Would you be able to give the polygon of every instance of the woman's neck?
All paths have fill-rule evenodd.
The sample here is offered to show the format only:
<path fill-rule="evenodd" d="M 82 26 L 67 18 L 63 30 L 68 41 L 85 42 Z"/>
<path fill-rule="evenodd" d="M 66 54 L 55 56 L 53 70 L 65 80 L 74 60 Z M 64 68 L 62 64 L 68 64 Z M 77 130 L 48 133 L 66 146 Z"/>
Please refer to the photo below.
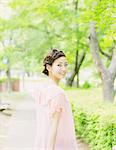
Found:
<path fill-rule="evenodd" d="M 57 85 L 59 85 L 59 81 L 61 80 L 59 80 L 49 76 L 49 79 L 54 83 Z"/>

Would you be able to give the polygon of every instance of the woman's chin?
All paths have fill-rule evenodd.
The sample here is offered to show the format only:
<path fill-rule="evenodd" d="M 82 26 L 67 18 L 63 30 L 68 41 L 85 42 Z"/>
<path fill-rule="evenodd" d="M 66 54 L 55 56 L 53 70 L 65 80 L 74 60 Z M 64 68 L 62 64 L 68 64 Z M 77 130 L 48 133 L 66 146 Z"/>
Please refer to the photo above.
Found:
<path fill-rule="evenodd" d="M 65 75 L 61 75 L 61 73 L 59 77 L 60 80 L 65 77 Z"/>

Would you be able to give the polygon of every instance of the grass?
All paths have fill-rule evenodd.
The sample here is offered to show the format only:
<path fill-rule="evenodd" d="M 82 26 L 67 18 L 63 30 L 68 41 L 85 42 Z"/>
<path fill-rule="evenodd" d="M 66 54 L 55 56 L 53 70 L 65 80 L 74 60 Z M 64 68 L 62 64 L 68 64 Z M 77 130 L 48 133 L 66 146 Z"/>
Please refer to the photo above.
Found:
<path fill-rule="evenodd" d="M 116 96 L 114 102 L 115 103 L 112 103 L 104 102 L 102 96 L 102 89 L 100 88 L 96 88 L 92 89 L 94 88 L 86 89 L 69 89 L 69 87 L 66 91 L 71 101 L 74 101 L 77 107 L 78 108 L 82 108 L 86 111 L 92 113 L 96 113 L 96 112 L 102 116 L 106 116 L 106 115 L 110 117 L 111 116 L 113 115 L 115 118 L 116 120 Z"/>

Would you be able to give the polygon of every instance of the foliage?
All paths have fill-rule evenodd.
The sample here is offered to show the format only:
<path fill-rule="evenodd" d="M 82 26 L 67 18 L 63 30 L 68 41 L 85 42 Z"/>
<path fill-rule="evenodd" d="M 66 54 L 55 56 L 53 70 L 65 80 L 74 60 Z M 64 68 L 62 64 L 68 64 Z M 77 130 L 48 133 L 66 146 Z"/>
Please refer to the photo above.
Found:
<path fill-rule="evenodd" d="M 91 87 L 91 84 L 87 81 L 85 81 L 83 85 L 82 84 L 81 88 L 87 89 Z"/>
<path fill-rule="evenodd" d="M 70 99 L 74 116 L 76 131 L 77 137 L 79 137 L 86 141 L 91 147 L 91 149 L 96 150 L 100 149 L 106 150 L 110 150 L 112 145 L 116 145 L 116 108 L 116 98 L 114 102 L 115 103 L 109 104 L 111 103 L 104 103 L 102 97 L 102 92 L 101 88 L 97 88 L 81 89 L 77 89 L 79 90 L 73 88 L 73 89 L 68 87 L 68 89 L 65 89 Z M 97 146 L 96 144 L 97 142 Z M 108 145 L 108 149 L 107 147 Z"/>
<path fill-rule="evenodd" d="M 84 139 L 90 146 L 91 150 L 96 150 L 100 149 L 107 150 L 112 150 L 112 148 L 115 144 L 116 146 L 116 115 L 105 115 L 101 114 L 101 115 L 96 112 L 96 113 L 89 112 L 85 110 L 80 107 L 77 107 L 73 102 L 72 104 L 72 108 L 74 116 L 75 125 L 76 133 L 77 137 Z M 90 105 L 89 107 L 91 107 Z M 99 108 L 98 109 L 99 111 Z"/>
<path fill-rule="evenodd" d="M 0 83 L 6 83 L 7 82 L 7 78 L 6 77 L 2 77 L 1 79 L 0 77 Z M 11 82 L 14 82 L 19 80 L 19 78 L 13 77 L 11 78 Z"/>
<path fill-rule="evenodd" d="M 77 48 L 79 53 L 84 52 L 89 53 L 88 42 L 89 24 L 91 20 L 95 20 L 97 24 L 97 30 L 100 34 L 99 35 L 100 45 L 102 49 L 111 53 L 110 49 L 112 48 L 113 42 L 115 36 L 114 31 L 115 31 L 114 22 L 114 15 L 115 10 L 113 6 L 114 6 L 114 0 L 109 1 L 105 0 L 93 2 L 92 0 L 84 1 L 79 1 L 76 10 L 76 1 L 72 1 L 60 0 L 55 2 L 51 0 L 49 1 L 45 0 L 41 1 L 33 0 L 27 0 L 23 1 L 17 0 L 12 0 L 9 5 L 12 9 L 14 14 L 10 19 L 6 20 L 0 19 L 1 26 L 0 31 L 2 35 L 0 39 L 4 42 L 4 39 L 8 39 L 9 31 L 13 41 L 13 45 L 9 45 L 9 48 L 4 47 L 6 55 L 8 50 L 12 55 L 8 58 L 10 58 L 12 67 L 16 64 L 12 62 L 17 62 L 18 67 L 27 72 L 37 72 L 38 68 L 41 64 L 42 59 L 45 53 L 53 47 L 61 49 L 65 51 L 70 64 L 71 64 L 71 69 L 74 65 L 74 59 Z M 92 58 L 90 56 L 86 58 L 84 65 L 88 65 L 92 62 Z M 15 56 L 19 56 L 17 60 L 15 58 Z M 107 59 L 106 62 L 107 64 Z"/>
<path fill-rule="evenodd" d="M 0 78 L 0 84 L 5 83 L 6 82 L 6 78 Z"/>
<path fill-rule="evenodd" d="M 76 23 L 77 14 L 74 7 L 75 7 L 73 3 L 65 0 L 56 1 L 54 2 L 52 1 L 48 2 L 45 0 L 41 2 L 39 1 L 33 0 L 29 1 L 21 2 L 18 0 L 14 0 L 16 1 L 11 1 L 10 6 L 13 10 L 14 8 L 15 15 L 9 20 L 8 21 L 9 26 L 9 30 L 13 29 L 14 30 L 19 30 L 19 29 L 23 31 L 23 35 L 25 35 L 27 39 L 23 41 L 25 41 L 24 49 L 30 50 L 33 57 L 36 58 L 36 65 L 41 60 L 44 53 L 52 47 L 56 47 L 65 51 L 67 55 L 67 57 L 70 63 L 74 62 L 75 51 L 77 48 L 77 44 L 80 51 L 85 51 L 85 47 L 87 50 L 85 32 L 83 32 L 82 28 L 77 28 Z M 32 57 L 28 58 L 30 57 L 27 55 L 29 62 Z M 29 66 L 26 65 L 27 70 Z M 24 63 L 26 63 L 26 60 L 24 60 Z M 83 28 L 85 31 L 87 30 Z M 33 67 L 30 68 L 33 69 Z M 32 33 L 31 35 L 29 34 Z M 21 46 L 20 42 L 19 43 Z"/>

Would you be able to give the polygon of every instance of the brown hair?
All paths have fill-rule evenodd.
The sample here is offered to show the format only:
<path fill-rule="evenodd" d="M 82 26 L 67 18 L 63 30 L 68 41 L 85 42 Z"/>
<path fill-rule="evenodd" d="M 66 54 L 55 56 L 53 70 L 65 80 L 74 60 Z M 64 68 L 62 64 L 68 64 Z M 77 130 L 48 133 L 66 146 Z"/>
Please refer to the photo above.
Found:
<path fill-rule="evenodd" d="M 45 67 L 43 71 L 41 72 L 48 76 L 49 75 L 49 71 L 47 70 L 46 65 L 48 64 L 52 66 L 53 62 L 58 58 L 63 56 L 66 57 L 64 53 L 62 52 L 64 51 L 60 51 L 56 49 L 52 49 L 52 51 L 50 51 L 44 59 L 43 62 L 44 67 Z"/>

